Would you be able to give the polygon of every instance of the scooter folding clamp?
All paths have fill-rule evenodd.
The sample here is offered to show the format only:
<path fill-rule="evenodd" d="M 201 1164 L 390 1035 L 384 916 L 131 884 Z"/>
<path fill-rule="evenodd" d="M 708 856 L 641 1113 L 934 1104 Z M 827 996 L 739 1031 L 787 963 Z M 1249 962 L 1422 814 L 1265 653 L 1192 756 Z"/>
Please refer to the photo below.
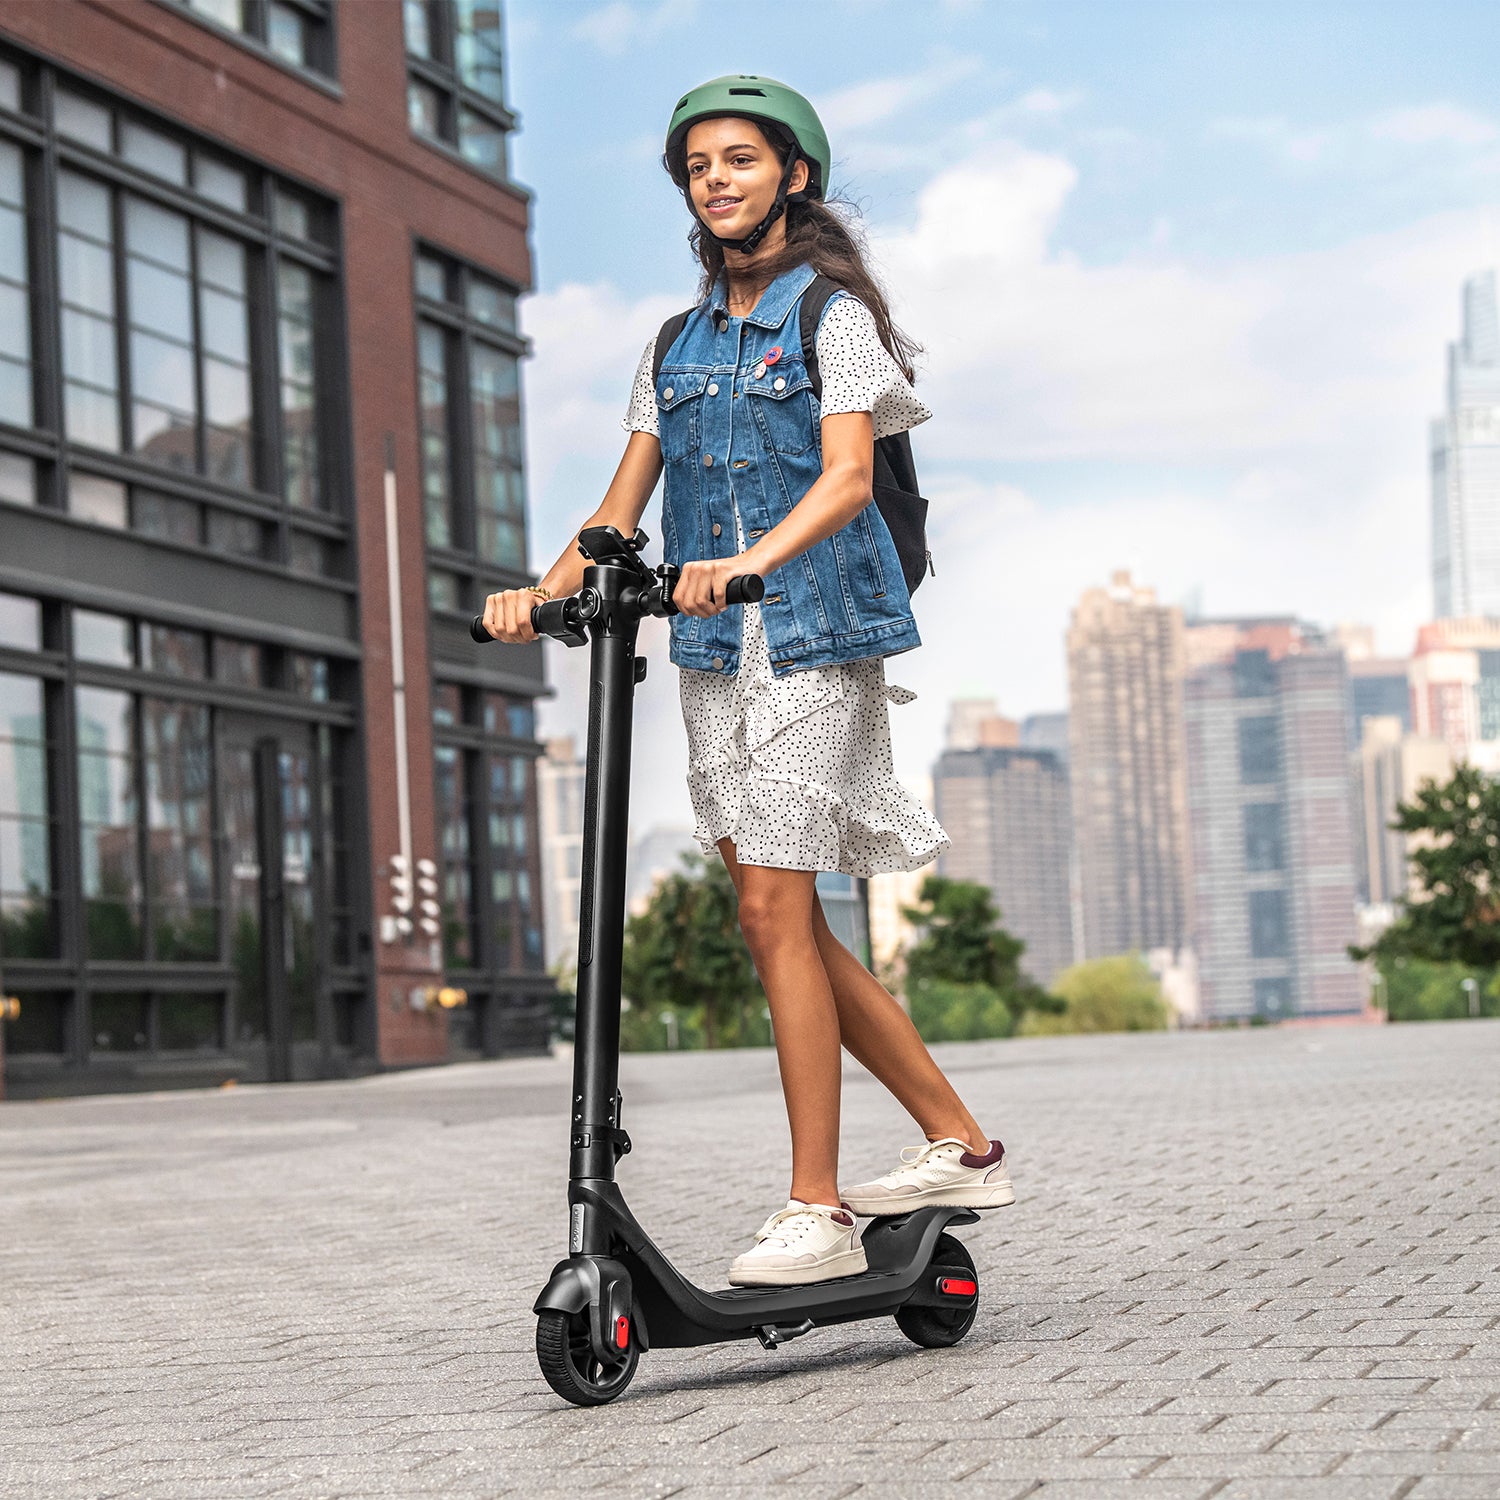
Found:
<path fill-rule="evenodd" d="M 622 1127 L 608 1126 L 592 1126 L 587 1129 L 575 1132 L 571 1137 L 570 1146 L 574 1150 L 587 1148 L 597 1139 L 607 1140 L 613 1145 L 616 1161 L 632 1150 L 632 1143 L 628 1134 Z"/>

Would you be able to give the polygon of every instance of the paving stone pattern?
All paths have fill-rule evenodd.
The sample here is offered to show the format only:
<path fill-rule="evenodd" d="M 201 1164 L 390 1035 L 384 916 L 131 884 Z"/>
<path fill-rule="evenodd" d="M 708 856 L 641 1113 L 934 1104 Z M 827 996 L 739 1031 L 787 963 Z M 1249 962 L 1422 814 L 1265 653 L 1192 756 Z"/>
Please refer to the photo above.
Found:
<path fill-rule="evenodd" d="M 962 1231 L 981 1270 L 982 1310 L 970 1337 L 954 1350 L 918 1350 L 887 1320 L 828 1328 L 771 1353 L 752 1343 L 646 1355 L 628 1394 L 607 1409 L 575 1410 L 551 1395 L 534 1366 L 532 1299 L 565 1246 L 567 1057 L 474 1065 L 346 1083 L 0 1105 L 0 1496 L 21 1497 L 494 1496 L 765 1496 L 786 1485 L 814 1497 L 1038 1496 L 1043 1500 L 1497 1500 L 1500 1484 L 1500 1022 L 1057 1039 L 937 1048 L 956 1085 L 1011 1150 L 1020 1203 Z M 710 1286 L 786 1192 L 786 1134 L 771 1053 L 627 1057 L 624 1118 L 637 1143 L 620 1176 L 644 1223 L 695 1278 Z M 850 1178 L 882 1171 L 914 1131 L 880 1087 L 854 1069 L 845 1083 L 844 1169 Z"/>

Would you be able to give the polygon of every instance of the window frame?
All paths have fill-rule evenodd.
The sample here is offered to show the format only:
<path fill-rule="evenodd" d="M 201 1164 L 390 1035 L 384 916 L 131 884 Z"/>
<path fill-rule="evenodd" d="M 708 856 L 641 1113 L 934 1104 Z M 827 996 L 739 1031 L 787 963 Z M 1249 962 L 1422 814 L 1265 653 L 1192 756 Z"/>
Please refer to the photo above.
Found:
<path fill-rule="evenodd" d="M 270 0 L 243 0 L 248 24 L 244 29 L 228 26 L 184 0 L 155 0 L 162 8 L 240 46 L 261 60 L 280 68 L 296 78 L 340 99 L 344 96 L 339 74 L 338 6 L 331 0 L 276 0 L 280 4 L 300 13 L 309 29 L 310 50 L 318 54 L 318 61 L 301 64 L 292 61 L 273 49 L 268 41 Z"/>
<path fill-rule="evenodd" d="M 467 85 L 459 75 L 456 56 L 457 23 L 452 0 L 418 0 L 426 11 L 432 56 L 424 57 L 406 47 L 405 11 L 408 0 L 401 0 L 402 40 L 406 67 L 407 97 L 403 102 L 410 138 L 447 155 L 492 182 L 510 184 L 508 139 L 517 128 L 517 117 L 507 105 L 495 101 Z M 503 162 L 496 172 L 462 151 L 461 111 L 468 107 L 500 130 Z M 439 135 L 433 136 L 414 128 L 410 115 L 410 87 L 416 81 L 431 87 L 439 96 Z M 502 55 L 502 79 L 506 77 Z"/>

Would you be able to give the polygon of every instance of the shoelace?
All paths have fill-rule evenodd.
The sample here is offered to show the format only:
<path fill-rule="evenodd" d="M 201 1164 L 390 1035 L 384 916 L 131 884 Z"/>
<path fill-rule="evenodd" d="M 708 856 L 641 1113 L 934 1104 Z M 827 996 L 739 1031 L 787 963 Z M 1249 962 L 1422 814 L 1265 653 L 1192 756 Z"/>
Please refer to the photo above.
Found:
<path fill-rule="evenodd" d="M 930 1155 L 942 1147 L 952 1145 L 960 1146 L 965 1153 L 970 1149 L 968 1143 L 957 1138 L 943 1138 L 937 1141 L 927 1142 L 922 1146 L 902 1148 L 900 1155 L 902 1162 L 911 1166 L 919 1165 Z"/>
<path fill-rule="evenodd" d="M 804 1235 L 813 1228 L 818 1217 L 832 1217 L 827 1214 L 819 1215 L 817 1211 L 809 1206 L 793 1209 L 788 1207 L 772 1214 L 756 1234 L 757 1243 L 773 1237 L 788 1245 L 792 1238 Z M 796 1218 L 806 1218 L 808 1222 L 794 1228 L 780 1229 L 785 1222 Z"/>

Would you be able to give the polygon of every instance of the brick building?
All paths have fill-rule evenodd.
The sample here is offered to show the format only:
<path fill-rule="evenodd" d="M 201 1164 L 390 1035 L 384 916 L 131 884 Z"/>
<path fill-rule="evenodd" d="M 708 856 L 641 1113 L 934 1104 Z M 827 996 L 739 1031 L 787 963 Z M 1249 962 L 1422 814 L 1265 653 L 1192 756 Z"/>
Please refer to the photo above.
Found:
<path fill-rule="evenodd" d="M 546 1046 L 549 1006 L 541 937 L 533 702 L 542 689 L 541 647 L 474 647 L 464 627 L 487 591 L 527 580 L 516 298 L 529 285 L 528 194 L 508 180 L 500 16 L 495 0 L 54 0 L 0 9 L 0 978 L 22 1010 L 5 1028 L 11 1093 L 246 1078 L 314 1077 Z M 467 1006 L 433 1006 L 443 985 L 468 992 Z"/>

